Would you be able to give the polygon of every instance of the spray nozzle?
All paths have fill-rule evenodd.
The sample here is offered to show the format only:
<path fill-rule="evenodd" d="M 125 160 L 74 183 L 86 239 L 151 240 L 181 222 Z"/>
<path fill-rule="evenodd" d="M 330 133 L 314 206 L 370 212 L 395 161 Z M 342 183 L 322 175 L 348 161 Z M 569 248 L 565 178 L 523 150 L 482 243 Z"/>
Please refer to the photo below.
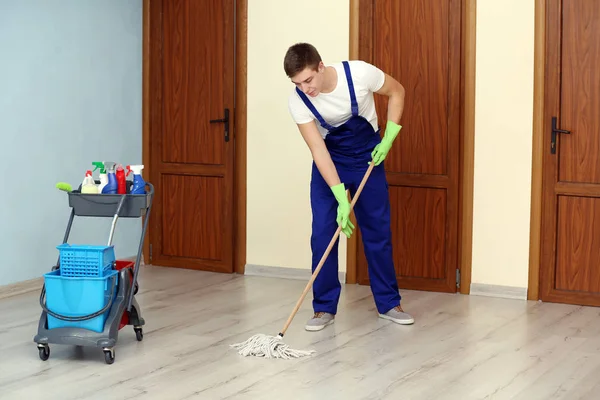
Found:
<path fill-rule="evenodd" d="M 126 167 L 132 171 L 133 171 L 134 175 L 141 175 L 142 171 L 143 168 L 144 170 L 144 165 L 129 165 Z"/>
<path fill-rule="evenodd" d="M 104 162 L 105 167 L 109 172 L 114 173 L 115 171 L 115 167 L 116 163 L 114 162 Z"/>
<path fill-rule="evenodd" d="M 95 167 L 93 171 L 94 172 L 98 169 L 100 169 L 100 174 L 106 174 L 106 170 L 103 162 L 94 162 L 91 164 L 95 166 Z"/>
<path fill-rule="evenodd" d="M 129 164 L 128 166 L 127 164 L 126 168 L 126 172 L 127 171 L 125 175 L 127 178 L 129 175 L 132 171 Z"/>

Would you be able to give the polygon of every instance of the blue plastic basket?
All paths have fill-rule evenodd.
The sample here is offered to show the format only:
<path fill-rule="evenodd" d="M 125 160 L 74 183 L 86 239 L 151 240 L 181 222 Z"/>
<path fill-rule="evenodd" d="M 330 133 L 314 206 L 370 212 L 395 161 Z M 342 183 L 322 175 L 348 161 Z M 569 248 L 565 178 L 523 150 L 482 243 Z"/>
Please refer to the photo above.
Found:
<path fill-rule="evenodd" d="M 60 253 L 60 275 L 69 277 L 102 277 L 105 273 L 107 269 L 111 269 L 115 260 L 114 246 L 73 245 L 65 243 L 56 247 Z"/>
<path fill-rule="evenodd" d="M 46 296 L 45 307 L 60 317 L 80 317 L 90 315 L 102 310 L 110 302 L 111 290 L 113 293 L 113 302 L 116 297 L 118 286 L 118 270 L 109 270 L 103 277 L 69 277 L 61 276 L 57 270 L 44 274 Z M 93 318 L 81 321 L 68 321 L 48 314 L 48 329 L 71 327 L 82 328 L 97 332 L 103 332 L 106 320 L 110 312 L 110 307 L 105 312 Z"/>

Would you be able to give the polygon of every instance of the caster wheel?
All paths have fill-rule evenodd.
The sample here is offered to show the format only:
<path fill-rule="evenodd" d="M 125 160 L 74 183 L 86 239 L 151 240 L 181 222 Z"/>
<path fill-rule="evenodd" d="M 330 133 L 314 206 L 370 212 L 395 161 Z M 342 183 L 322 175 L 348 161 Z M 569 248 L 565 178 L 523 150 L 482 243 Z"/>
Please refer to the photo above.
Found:
<path fill-rule="evenodd" d="M 106 364 L 113 364 L 115 359 L 114 349 L 105 349 L 104 352 L 105 360 Z"/>
<path fill-rule="evenodd" d="M 142 341 L 143 339 L 143 331 L 141 327 L 135 327 L 134 330 L 136 335 L 136 339 L 139 341 Z"/>
<path fill-rule="evenodd" d="M 39 356 L 42 361 L 44 361 L 48 360 L 50 353 L 50 349 L 48 345 L 40 345 L 38 346 Z"/>

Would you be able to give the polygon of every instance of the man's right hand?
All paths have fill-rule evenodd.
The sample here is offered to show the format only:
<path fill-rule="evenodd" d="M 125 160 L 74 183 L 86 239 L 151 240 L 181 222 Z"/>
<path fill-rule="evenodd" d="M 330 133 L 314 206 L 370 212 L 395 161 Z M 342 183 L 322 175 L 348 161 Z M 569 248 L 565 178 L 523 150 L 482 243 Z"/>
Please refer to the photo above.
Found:
<path fill-rule="evenodd" d="M 338 225 L 342 227 L 342 231 L 349 239 L 355 227 L 350 220 L 350 205 L 344 184 L 340 182 L 340 184 L 330 187 L 338 203 L 337 216 L 336 221 Z"/>
<path fill-rule="evenodd" d="M 336 220 L 338 225 L 342 225 L 342 231 L 348 238 L 351 236 L 354 226 L 350 220 L 350 205 L 344 184 L 340 180 L 338 173 L 323 139 L 317 128 L 315 120 L 304 124 L 298 124 L 299 129 L 310 150 L 316 165 L 323 178 L 331 189 L 338 203 L 337 216 Z"/>

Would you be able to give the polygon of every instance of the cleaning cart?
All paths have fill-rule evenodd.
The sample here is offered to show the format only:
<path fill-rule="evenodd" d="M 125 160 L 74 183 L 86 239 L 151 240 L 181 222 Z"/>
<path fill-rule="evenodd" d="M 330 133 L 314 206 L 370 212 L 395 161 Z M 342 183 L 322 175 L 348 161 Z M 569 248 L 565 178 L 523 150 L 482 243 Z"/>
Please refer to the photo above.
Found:
<path fill-rule="evenodd" d="M 144 240 L 146 234 L 154 193 L 153 185 L 146 182 L 148 189 L 144 194 L 130 194 L 132 182 L 128 181 L 127 194 L 89 194 L 81 193 L 81 187 L 68 193 L 71 211 L 62 245 L 57 246 L 59 255 L 56 265 L 44 277 L 44 284 L 40 296 L 40 304 L 43 310 L 39 319 L 38 332 L 34 339 L 39 351 L 39 357 L 45 362 L 50 356 L 50 344 L 98 347 L 104 351 L 106 364 L 112 364 L 115 359 L 115 346 L 117 342 L 119 330 L 128 325 L 132 325 L 138 341 L 143 340 L 143 327 L 145 323 L 139 305 L 134 297 L 138 290 L 138 276 Z M 77 245 L 68 244 L 69 235 L 75 216 L 84 217 L 113 217 L 107 246 Z M 135 261 L 116 260 L 112 241 L 118 218 L 144 218 L 137 255 Z"/>

